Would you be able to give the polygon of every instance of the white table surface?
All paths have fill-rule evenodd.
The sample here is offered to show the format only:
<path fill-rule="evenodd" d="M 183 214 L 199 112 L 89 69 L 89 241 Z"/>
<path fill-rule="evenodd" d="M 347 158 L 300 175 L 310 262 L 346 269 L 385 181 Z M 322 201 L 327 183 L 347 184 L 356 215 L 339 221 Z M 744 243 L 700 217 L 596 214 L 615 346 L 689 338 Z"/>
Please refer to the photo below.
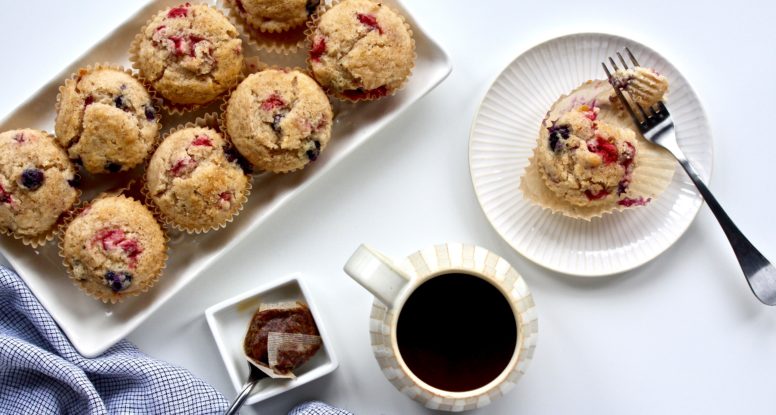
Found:
<path fill-rule="evenodd" d="M 522 273 L 533 292 L 539 312 L 539 341 L 534 360 L 515 391 L 476 413 L 492 414 L 772 413 L 776 349 L 776 309 L 761 306 L 750 293 L 724 235 L 705 205 L 691 228 L 669 251 L 637 270 L 608 278 L 584 279 L 550 273 L 513 252 L 490 227 L 476 201 L 468 172 L 468 133 L 473 114 L 491 81 L 520 52 L 555 35 L 584 31 L 604 31 L 636 39 L 661 52 L 680 69 L 695 88 L 708 113 L 714 137 L 715 161 L 711 187 L 731 216 L 765 255 L 776 261 L 776 234 L 771 212 L 776 201 L 771 185 L 774 161 L 773 98 L 776 94 L 774 2 L 741 0 L 720 6 L 705 3 L 656 0 L 653 8 L 614 1 L 438 1 L 406 0 L 408 8 L 452 57 L 454 72 L 444 83 L 255 232 L 183 290 L 128 337 L 147 353 L 184 367 L 209 382 L 231 399 L 235 395 L 202 313 L 208 306 L 291 272 L 302 271 L 334 337 L 333 347 L 342 364 L 332 375 L 244 411 L 248 413 L 279 414 L 305 399 L 321 399 L 360 414 L 417 414 L 429 412 L 395 390 L 382 375 L 369 347 L 368 318 L 372 297 L 343 274 L 342 265 L 359 243 L 367 241 L 393 255 L 404 256 L 423 246 L 446 241 L 474 242 L 504 256 Z M 0 114 L 6 114 L 144 2 L 83 0 L 76 3 L 48 1 L 4 2 L 0 16 L 0 80 Z"/>

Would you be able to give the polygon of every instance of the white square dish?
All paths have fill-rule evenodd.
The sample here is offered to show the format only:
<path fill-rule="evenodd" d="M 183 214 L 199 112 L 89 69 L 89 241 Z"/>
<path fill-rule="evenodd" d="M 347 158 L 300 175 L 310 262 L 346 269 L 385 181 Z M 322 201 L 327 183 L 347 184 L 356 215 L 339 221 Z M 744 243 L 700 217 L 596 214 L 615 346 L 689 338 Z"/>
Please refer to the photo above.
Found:
<path fill-rule="evenodd" d="M 394 96 L 373 102 L 340 108 L 332 133 L 332 141 L 315 164 L 300 172 L 281 176 L 259 175 L 254 178 L 252 193 L 242 212 L 226 229 L 201 235 L 172 235 L 167 266 L 159 282 L 148 292 L 115 305 L 105 304 L 87 297 L 68 280 L 54 242 L 35 251 L 10 238 L 0 238 L 0 252 L 19 274 L 79 352 L 86 357 L 95 357 L 127 335 L 218 258 L 255 230 L 276 210 L 305 189 L 415 102 L 444 80 L 452 69 L 446 53 L 431 39 L 398 1 L 388 1 L 402 11 L 413 29 L 417 56 L 416 66 L 405 88 Z M 27 127 L 52 131 L 55 117 L 54 106 L 59 87 L 68 76 L 80 68 L 99 62 L 109 62 L 129 67 L 127 50 L 133 37 L 155 12 L 183 0 L 160 0 L 150 2 L 67 67 L 0 122 L 0 131 L 16 128 Z M 267 57 L 252 49 L 245 43 L 246 55 Z M 220 5 L 220 1 L 210 0 L 211 4 Z"/>
<path fill-rule="evenodd" d="M 256 385 L 245 404 L 253 404 L 302 385 L 335 371 L 339 364 L 332 349 L 332 344 L 314 301 L 302 280 L 301 275 L 297 273 L 288 276 L 278 281 L 260 287 L 212 306 L 205 311 L 206 318 L 236 393 L 240 392 L 249 375 L 248 365 L 243 353 L 243 341 L 253 315 L 261 303 L 272 303 L 294 301 L 301 301 L 308 305 L 322 339 L 323 346 L 309 361 L 294 371 L 296 379 L 263 379 Z"/>

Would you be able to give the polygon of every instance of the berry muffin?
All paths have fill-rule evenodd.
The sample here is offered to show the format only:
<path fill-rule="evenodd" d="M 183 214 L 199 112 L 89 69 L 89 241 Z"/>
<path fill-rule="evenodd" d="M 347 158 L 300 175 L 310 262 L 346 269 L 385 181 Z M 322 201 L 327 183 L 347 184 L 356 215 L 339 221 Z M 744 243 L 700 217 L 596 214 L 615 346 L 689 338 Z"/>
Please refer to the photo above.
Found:
<path fill-rule="evenodd" d="M 385 5 L 368 0 L 344 0 L 322 14 L 311 34 L 311 46 L 308 59 L 314 78 L 329 92 L 340 98 L 356 101 L 376 99 L 387 95 L 391 95 L 403 85 L 414 67 L 415 54 L 412 34 L 402 17 Z"/>
<path fill-rule="evenodd" d="M 90 295 L 105 302 L 116 303 L 130 296 L 134 296 L 146 291 L 157 281 L 166 260 L 167 240 L 159 224 L 148 209 L 138 201 L 122 196 L 106 196 L 93 201 L 86 207 L 65 227 L 60 246 L 63 262 L 67 269 L 71 278 L 78 287 Z"/>
<path fill-rule="evenodd" d="M 243 65 L 242 43 L 235 28 L 221 12 L 207 5 L 186 3 L 160 12 L 150 20 L 133 42 L 130 52 L 133 65 L 169 103 L 185 106 L 194 106 L 209 103 L 238 83 L 241 76 Z"/>
<path fill-rule="evenodd" d="M 628 188 L 637 161 L 637 152 L 634 131 L 610 125 L 597 119 L 600 109 L 594 106 L 582 105 L 555 120 L 546 120 L 540 134 L 539 143 L 536 153 L 539 170 L 547 187 L 566 202 L 579 206 L 616 203 L 627 194 Z"/>
<path fill-rule="evenodd" d="M 147 194 L 167 222 L 175 227 L 188 232 L 199 232 L 217 228 L 224 225 L 238 213 L 247 198 L 249 190 L 249 179 L 235 159 L 228 156 L 225 151 L 227 143 L 217 131 L 208 128 L 188 127 L 177 131 L 166 137 L 152 157 L 146 173 Z"/>
<path fill-rule="evenodd" d="M 676 168 L 674 159 L 668 152 L 646 141 L 638 132 L 629 115 L 622 110 L 614 90 L 607 81 L 596 80 L 585 82 L 569 94 L 560 97 L 552 106 L 542 122 L 536 146 L 520 183 L 520 189 L 526 198 L 541 207 L 574 218 L 587 220 L 620 210 L 648 204 L 669 186 Z"/>
<path fill-rule="evenodd" d="M 278 173 L 294 171 L 302 168 L 312 161 L 316 160 L 330 140 L 333 114 L 330 102 L 320 86 L 311 78 L 300 71 L 268 69 L 247 77 L 231 95 L 224 112 L 224 122 L 226 131 L 239 153 L 258 169 Z"/>
<path fill-rule="evenodd" d="M 77 179 L 75 169 L 64 151 L 55 142 L 53 137 L 45 132 L 28 129 L 5 131 L 0 134 L 0 233 L 13 235 L 34 246 L 40 245 L 49 239 L 60 216 L 77 202 L 80 193 L 75 187 Z"/>
<path fill-rule="evenodd" d="M 273 33 L 286 31 L 290 29 L 304 25 L 308 19 L 318 8 L 321 0 L 232 0 L 233 6 L 236 10 L 240 18 L 244 21 L 251 27 L 262 32 L 269 32 Z"/>
<path fill-rule="evenodd" d="M 70 158 L 82 164 L 89 173 L 114 173 L 131 169 L 144 161 L 150 153 L 158 136 L 159 129 L 158 116 L 151 97 L 143 84 L 121 69 L 105 67 L 81 69 L 73 78 L 66 81 L 60 89 L 55 126 L 56 138 L 60 145 L 66 149 Z"/>
<path fill-rule="evenodd" d="M 645 108 L 649 107 L 662 100 L 668 89 L 668 79 L 651 68 L 639 67 L 627 69 L 618 69 L 611 75 L 616 86 L 627 93 L 632 100 Z"/>

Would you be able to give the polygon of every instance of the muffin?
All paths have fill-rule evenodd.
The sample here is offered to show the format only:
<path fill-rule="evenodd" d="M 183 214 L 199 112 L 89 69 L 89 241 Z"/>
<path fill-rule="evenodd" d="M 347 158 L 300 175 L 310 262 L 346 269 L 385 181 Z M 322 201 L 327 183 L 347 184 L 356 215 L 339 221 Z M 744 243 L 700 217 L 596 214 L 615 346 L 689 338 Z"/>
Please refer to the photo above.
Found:
<path fill-rule="evenodd" d="M 392 94 L 402 86 L 410 74 L 414 65 L 415 55 L 412 34 L 402 17 L 385 5 L 368 0 L 344 0 L 322 14 L 311 34 L 311 47 L 308 60 L 314 77 L 327 91 L 338 97 L 354 101 L 375 99 Z"/>
<path fill-rule="evenodd" d="M 185 3 L 185 4 L 159 12 L 146 25 L 135 39 L 130 52 L 133 65 L 169 103 L 185 106 L 195 106 L 209 103 L 238 83 L 241 76 L 243 65 L 242 43 L 235 28 L 221 12 L 207 5 Z"/>
<path fill-rule="evenodd" d="M 105 196 L 92 202 L 73 218 L 64 231 L 60 247 L 63 262 L 75 284 L 86 293 L 105 302 L 116 303 L 130 296 L 134 296 L 146 291 L 157 281 L 166 260 L 167 240 L 159 224 L 148 209 L 138 201 L 122 196 Z"/>
<path fill-rule="evenodd" d="M 234 6 L 240 18 L 246 22 L 250 27 L 263 32 L 281 32 L 304 25 L 308 19 L 317 9 L 321 0 L 232 0 Z"/>
<path fill-rule="evenodd" d="M 610 125 L 597 119 L 600 108 L 584 104 L 564 114 L 556 120 L 546 120 L 541 132 L 536 154 L 539 169 L 547 187 L 566 202 L 579 206 L 616 203 L 627 194 L 633 170 L 636 166 L 637 154 L 634 131 Z"/>
<path fill-rule="evenodd" d="M 668 81 L 666 77 L 660 74 L 653 69 L 638 66 L 634 68 L 626 69 L 618 69 L 612 75 L 614 83 L 618 88 L 628 93 L 629 97 L 644 108 L 649 107 L 662 100 L 668 89 Z"/>
<path fill-rule="evenodd" d="M 611 85 L 607 81 L 595 80 L 585 82 L 569 94 L 560 97 L 548 111 L 542 122 L 534 151 L 520 183 L 520 189 L 526 198 L 541 207 L 574 218 L 588 220 L 616 211 L 646 205 L 666 189 L 671 182 L 676 166 L 671 154 L 643 138 L 628 114 L 623 110 Z"/>
<path fill-rule="evenodd" d="M 77 183 L 76 171 L 63 149 L 58 146 L 51 135 L 44 132 L 30 129 L 20 129 L 0 133 L 0 233 L 13 235 L 34 246 L 41 245 L 51 235 L 60 216 L 77 202 L 80 192 L 74 187 Z"/>
<path fill-rule="evenodd" d="M 247 198 L 249 190 L 249 179 L 235 159 L 228 156 L 225 151 L 227 143 L 217 131 L 208 128 L 190 127 L 177 131 L 166 137 L 152 157 L 146 173 L 147 194 L 167 222 L 177 228 L 190 232 L 198 232 L 217 228 L 224 225 L 238 213 Z"/>
<path fill-rule="evenodd" d="M 238 86 L 229 99 L 224 114 L 225 129 L 238 152 L 258 169 L 279 173 L 297 170 L 316 160 L 330 140 L 333 115 L 331 105 L 325 93 L 314 80 L 300 71 L 269 69 L 250 75 Z"/>
<path fill-rule="evenodd" d="M 66 149 L 69 157 L 82 164 L 89 173 L 112 173 L 128 170 L 143 162 L 149 154 L 157 138 L 159 129 L 157 113 L 151 97 L 143 84 L 121 69 L 106 67 L 97 67 L 80 70 L 72 79 L 68 79 L 60 89 L 55 126 L 56 138 L 60 145 Z"/>

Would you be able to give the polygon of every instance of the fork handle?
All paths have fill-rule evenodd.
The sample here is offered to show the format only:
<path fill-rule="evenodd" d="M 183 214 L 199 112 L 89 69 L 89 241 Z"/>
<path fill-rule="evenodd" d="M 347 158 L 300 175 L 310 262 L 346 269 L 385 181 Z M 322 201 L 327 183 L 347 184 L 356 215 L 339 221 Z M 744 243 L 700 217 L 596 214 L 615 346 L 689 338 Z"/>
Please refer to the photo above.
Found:
<path fill-rule="evenodd" d="M 776 269 L 753 245 L 743 234 L 729 217 L 690 163 L 687 159 L 682 157 L 678 160 L 697 188 L 721 226 L 731 245 L 752 291 L 761 302 L 768 305 L 776 305 Z"/>

